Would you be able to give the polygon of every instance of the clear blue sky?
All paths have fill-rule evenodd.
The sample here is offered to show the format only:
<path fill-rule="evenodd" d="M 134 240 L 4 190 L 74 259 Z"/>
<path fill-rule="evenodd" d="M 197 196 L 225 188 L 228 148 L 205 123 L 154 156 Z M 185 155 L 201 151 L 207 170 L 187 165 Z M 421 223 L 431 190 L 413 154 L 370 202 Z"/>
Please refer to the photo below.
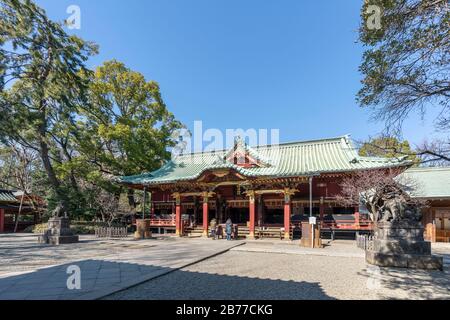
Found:
<path fill-rule="evenodd" d="M 73 3 L 81 8 L 81 29 L 68 31 L 100 45 L 100 54 L 89 61 L 92 68 L 106 60 L 115 58 L 133 69 L 158 82 L 167 105 L 177 118 L 191 128 L 194 120 L 202 120 L 205 128 L 231 129 L 235 128 L 280 129 L 281 141 L 332 137 L 350 133 L 354 139 L 365 139 L 378 133 L 382 125 L 369 122 L 368 112 L 359 108 L 355 101 L 355 95 L 361 85 L 358 71 L 363 49 L 357 42 L 361 0 L 327 1 L 286 0 L 282 1 L 251 0 L 61 0 L 38 0 L 37 3 L 45 9 L 52 19 L 61 21 L 67 18 L 66 8 Z M 415 118 L 405 129 L 405 138 L 417 143 L 422 141 L 429 125 Z"/>

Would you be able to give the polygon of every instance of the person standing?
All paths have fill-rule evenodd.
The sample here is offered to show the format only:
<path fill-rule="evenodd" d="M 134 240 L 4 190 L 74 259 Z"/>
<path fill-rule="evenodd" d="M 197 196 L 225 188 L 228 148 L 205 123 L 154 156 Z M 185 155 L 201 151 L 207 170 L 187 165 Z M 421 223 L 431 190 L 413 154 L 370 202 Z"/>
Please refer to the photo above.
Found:
<path fill-rule="evenodd" d="M 214 241 L 216 238 L 216 230 L 217 222 L 215 218 L 213 218 L 210 223 L 210 236 Z"/>
<path fill-rule="evenodd" d="M 231 237 L 233 230 L 233 226 L 232 221 L 229 217 L 226 222 L 226 233 L 228 242 L 230 239 L 231 241 Z"/>

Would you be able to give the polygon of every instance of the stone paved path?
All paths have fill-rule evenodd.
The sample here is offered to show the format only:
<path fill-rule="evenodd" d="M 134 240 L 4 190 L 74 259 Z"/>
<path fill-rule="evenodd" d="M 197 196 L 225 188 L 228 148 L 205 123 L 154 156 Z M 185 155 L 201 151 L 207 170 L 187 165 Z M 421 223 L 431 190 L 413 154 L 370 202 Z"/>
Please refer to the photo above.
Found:
<path fill-rule="evenodd" d="M 242 242 L 215 241 L 204 239 L 191 239 L 187 241 L 174 238 L 167 238 L 160 240 L 147 240 L 138 242 L 130 241 L 97 241 L 90 239 L 86 239 L 75 245 L 64 245 L 57 247 L 52 247 L 37 245 L 28 238 L 15 238 L 16 242 L 2 235 L 0 239 L 0 300 L 9 299 L 47 299 L 51 300 L 64 299 L 96 299 L 142 282 L 168 273 L 226 251 Z M 69 290 L 66 285 L 69 275 L 66 268 L 74 264 L 81 269 L 81 290 Z M 18 272 L 11 273 L 11 266 L 18 268 Z M 47 267 L 36 269 L 32 267 L 47 264 Z"/>

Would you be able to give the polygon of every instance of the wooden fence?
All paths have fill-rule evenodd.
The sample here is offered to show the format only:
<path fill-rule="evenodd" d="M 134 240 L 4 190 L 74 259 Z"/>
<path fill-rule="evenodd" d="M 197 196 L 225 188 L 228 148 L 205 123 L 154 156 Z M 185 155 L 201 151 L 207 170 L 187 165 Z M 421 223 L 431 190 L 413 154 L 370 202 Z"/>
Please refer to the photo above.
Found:
<path fill-rule="evenodd" d="M 128 236 L 127 227 L 97 227 L 95 230 L 95 236 L 98 238 L 125 238 Z"/>
<path fill-rule="evenodd" d="M 358 248 L 365 250 L 371 250 L 373 247 L 373 241 L 374 237 L 370 235 L 357 235 L 356 238 L 356 243 Z"/>

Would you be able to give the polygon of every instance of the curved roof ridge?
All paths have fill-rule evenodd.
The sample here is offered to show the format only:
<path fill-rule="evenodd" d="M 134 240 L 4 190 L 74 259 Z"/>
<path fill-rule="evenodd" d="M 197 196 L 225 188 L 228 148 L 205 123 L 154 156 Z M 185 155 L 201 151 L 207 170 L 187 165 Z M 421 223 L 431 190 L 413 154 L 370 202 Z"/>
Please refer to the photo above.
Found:
<path fill-rule="evenodd" d="M 274 146 L 274 147 L 295 145 L 304 144 L 317 143 L 329 141 L 333 141 L 338 142 L 344 139 L 349 139 L 350 135 L 346 134 L 341 136 L 318 139 L 300 140 L 296 141 L 284 142 L 277 144 L 265 144 L 253 146 L 246 144 L 246 145 L 254 150 L 260 148 L 266 148 Z M 210 151 L 201 151 L 186 153 L 179 156 L 181 158 L 185 156 L 216 153 L 227 152 L 234 147 L 234 145 L 231 147 L 218 150 Z"/>
<path fill-rule="evenodd" d="M 336 143 L 342 140 L 343 139 L 347 139 L 349 135 L 344 135 L 342 136 L 334 137 L 319 139 L 302 140 L 296 141 L 287 142 L 276 144 L 259 145 L 252 148 L 265 148 L 273 146 L 280 146 L 285 147 L 299 145 L 308 144 L 323 143 L 329 141 L 335 141 Z"/>
<path fill-rule="evenodd" d="M 121 177 L 120 180 L 125 183 L 137 183 L 154 184 L 189 180 L 194 179 L 207 170 L 230 168 L 248 177 L 285 177 L 303 175 L 307 175 L 311 173 L 331 173 L 370 169 L 404 166 L 411 166 L 411 161 L 400 158 L 387 158 L 363 157 L 358 155 L 357 149 L 348 134 L 340 137 L 285 143 L 281 144 L 251 147 L 241 141 L 238 147 L 247 152 L 252 156 L 269 163 L 269 166 L 243 168 L 222 158 L 235 151 L 236 143 L 232 148 L 225 150 L 183 154 L 169 161 L 159 169 L 150 173 L 128 177 Z"/>
<path fill-rule="evenodd" d="M 412 167 L 410 168 L 406 171 L 404 172 L 412 172 L 412 171 L 416 172 L 420 172 L 437 171 L 450 171 L 450 166 L 446 166 L 442 167 Z"/>

